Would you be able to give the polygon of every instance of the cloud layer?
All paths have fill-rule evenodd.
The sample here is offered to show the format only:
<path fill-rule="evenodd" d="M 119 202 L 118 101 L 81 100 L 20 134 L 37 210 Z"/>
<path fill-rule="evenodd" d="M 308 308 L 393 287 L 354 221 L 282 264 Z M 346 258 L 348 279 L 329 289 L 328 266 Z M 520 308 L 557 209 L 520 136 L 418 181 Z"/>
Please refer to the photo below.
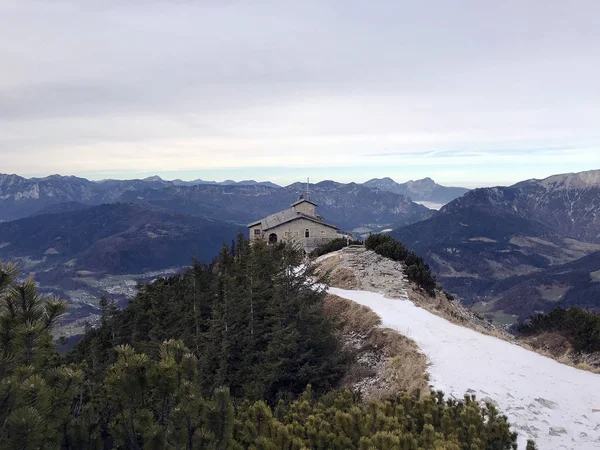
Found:
<path fill-rule="evenodd" d="M 194 1 L 46 1 L 21 0 L 0 2 L 0 153 L 4 171 L 28 174 L 60 173 L 139 173 L 253 169 L 264 176 L 280 168 L 297 168 L 307 172 L 328 166 L 340 179 L 365 166 L 382 176 L 407 167 L 429 167 L 443 178 L 468 182 L 511 176 L 529 167 L 534 175 L 542 168 L 547 172 L 600 167 L 600 30 L 596 22 L 600 9 L 596 0 L 568 2 L 545 0 L 490 2 L 468 1 L 383 2 Z"/>

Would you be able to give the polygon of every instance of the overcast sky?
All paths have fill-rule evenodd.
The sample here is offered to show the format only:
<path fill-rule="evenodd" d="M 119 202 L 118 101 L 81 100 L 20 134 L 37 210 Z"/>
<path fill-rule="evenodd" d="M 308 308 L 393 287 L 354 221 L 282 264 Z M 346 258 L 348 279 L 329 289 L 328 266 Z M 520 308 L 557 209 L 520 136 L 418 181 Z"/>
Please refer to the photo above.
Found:
<path fill-rule="evenodd" d="M 481 185 L 506 184 L 530 177 L 600 168 L 600 1 L 555 0 L 451 1 L 337 1 L 117 0 L 0 0 L 0 172 L 27 175 L 74 174 L 95 179 L 110 177 L 127 178 L 158 174 L 166 178 L 267 179 L 286 184 L 309 176 L 314 180 L 363 181 L 369 178 L 389 176 L 401 181 L 429 176 L 444 184 Z"/>

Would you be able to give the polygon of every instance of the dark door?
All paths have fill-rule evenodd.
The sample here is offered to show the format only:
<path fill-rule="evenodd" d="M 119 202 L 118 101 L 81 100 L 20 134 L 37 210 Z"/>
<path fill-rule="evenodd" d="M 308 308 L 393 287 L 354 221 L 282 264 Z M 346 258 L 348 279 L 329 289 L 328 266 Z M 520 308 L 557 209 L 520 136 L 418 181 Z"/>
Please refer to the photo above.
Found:
<path fill-rule="evenodd" d="M 278 239 L 276 234 L 275 233 L 271 233 L 268 240 L 269 244 L 276 244 Z"/>

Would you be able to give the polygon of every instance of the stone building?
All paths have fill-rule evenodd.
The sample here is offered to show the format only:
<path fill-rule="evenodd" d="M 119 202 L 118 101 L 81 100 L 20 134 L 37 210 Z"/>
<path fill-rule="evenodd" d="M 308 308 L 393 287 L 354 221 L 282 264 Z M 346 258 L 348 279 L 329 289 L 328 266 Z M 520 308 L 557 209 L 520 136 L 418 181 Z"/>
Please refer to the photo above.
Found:
<path fill-rule="evenodd" d="M 324 222 L 322 217 L 317 214 L 317 204 L 301 196 L 299 200 L 292 204 L 290 208 L 249 224 L 250 240 L 265 239 L 270 245 L 280 242 L 295 243 L 302 247 L 308 252 L 338 237 L 338 228 Z"/>

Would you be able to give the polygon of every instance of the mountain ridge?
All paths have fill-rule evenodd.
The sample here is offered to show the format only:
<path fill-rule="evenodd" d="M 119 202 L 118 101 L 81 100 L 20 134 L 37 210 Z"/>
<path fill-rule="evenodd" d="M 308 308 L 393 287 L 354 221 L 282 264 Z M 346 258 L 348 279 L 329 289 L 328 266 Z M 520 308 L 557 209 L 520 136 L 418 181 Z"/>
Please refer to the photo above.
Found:
<path fill-rule="evenodd" d="M 384 178 L 376 178 L 366 181 L 363 185 L 407 196 L 414 201 L 420 201 L 444 204 L 449 202 L 465 194 L 469 189 L 458 187 L 448 187 L 437 184 L 434 180 L 428 177 L 418 180 L 410 180 L 404 183 L 398 183 L 388 176 Z"/>
<path fill-rule="evenodd" d="M 510 280 L 542 273 L 552 273 L 552 268 L 564 265 L 565 270 L 571 270 L 569 264 L 600 249 L 600 187 L 597 183 L 599 171 L 589 171 L 582 174 L 560 174 L 541 180 L 527 180 L 511 186 L 474 189 L 443 207 L 429 219 L 397 229 L 392 235 L 423 256 L 432 267 L 442 285 L 451 292 L 456 294 L 469 305 L 480 302 L 492 302 L 491 308 L 527 316 L 533 309 L 520 303 L 525 289 L 511 287 Z M 552 301 L 540 294 L 533 296 L 531 303 L 542 309 L 551 309 Z M 573 283 L 563 286 L 566 299 L 577 278 L 574 273 L 570 278 Z M 588 307 L 600 306 L 600 301 L 590 303 Z"/>
<path fill-rule="evenodd" d="M 104 180 L 100 182 L 93 182 L 82 178 L 55 176 L 43 178 L 28 179 L 14 175 L 0 175 L 0 220 L 9 221 L 29 216 L 61 203 L 77 203 L 89 205 L 98 205 L 106 203 L 136 203 L 163 210 L 245 224 L 289 207 L 306 189 L 305 183 L 295 183 L 285 187 L 247 180 L 232 184 L 228 182 L 185 185 L 178 185 L 155 176 L 140 180 Z M 321 214 L 331 222 L 345 229 L 366 228 L 376 230 L 396 224 L 403 225 L 424 219 L 431 214 L 430 210 L 414 203 L 406 196 L 376 190 L 354 183 L 345 184 L 326 181 L 311 185 L 313 196 L 322 206 Z"/>

